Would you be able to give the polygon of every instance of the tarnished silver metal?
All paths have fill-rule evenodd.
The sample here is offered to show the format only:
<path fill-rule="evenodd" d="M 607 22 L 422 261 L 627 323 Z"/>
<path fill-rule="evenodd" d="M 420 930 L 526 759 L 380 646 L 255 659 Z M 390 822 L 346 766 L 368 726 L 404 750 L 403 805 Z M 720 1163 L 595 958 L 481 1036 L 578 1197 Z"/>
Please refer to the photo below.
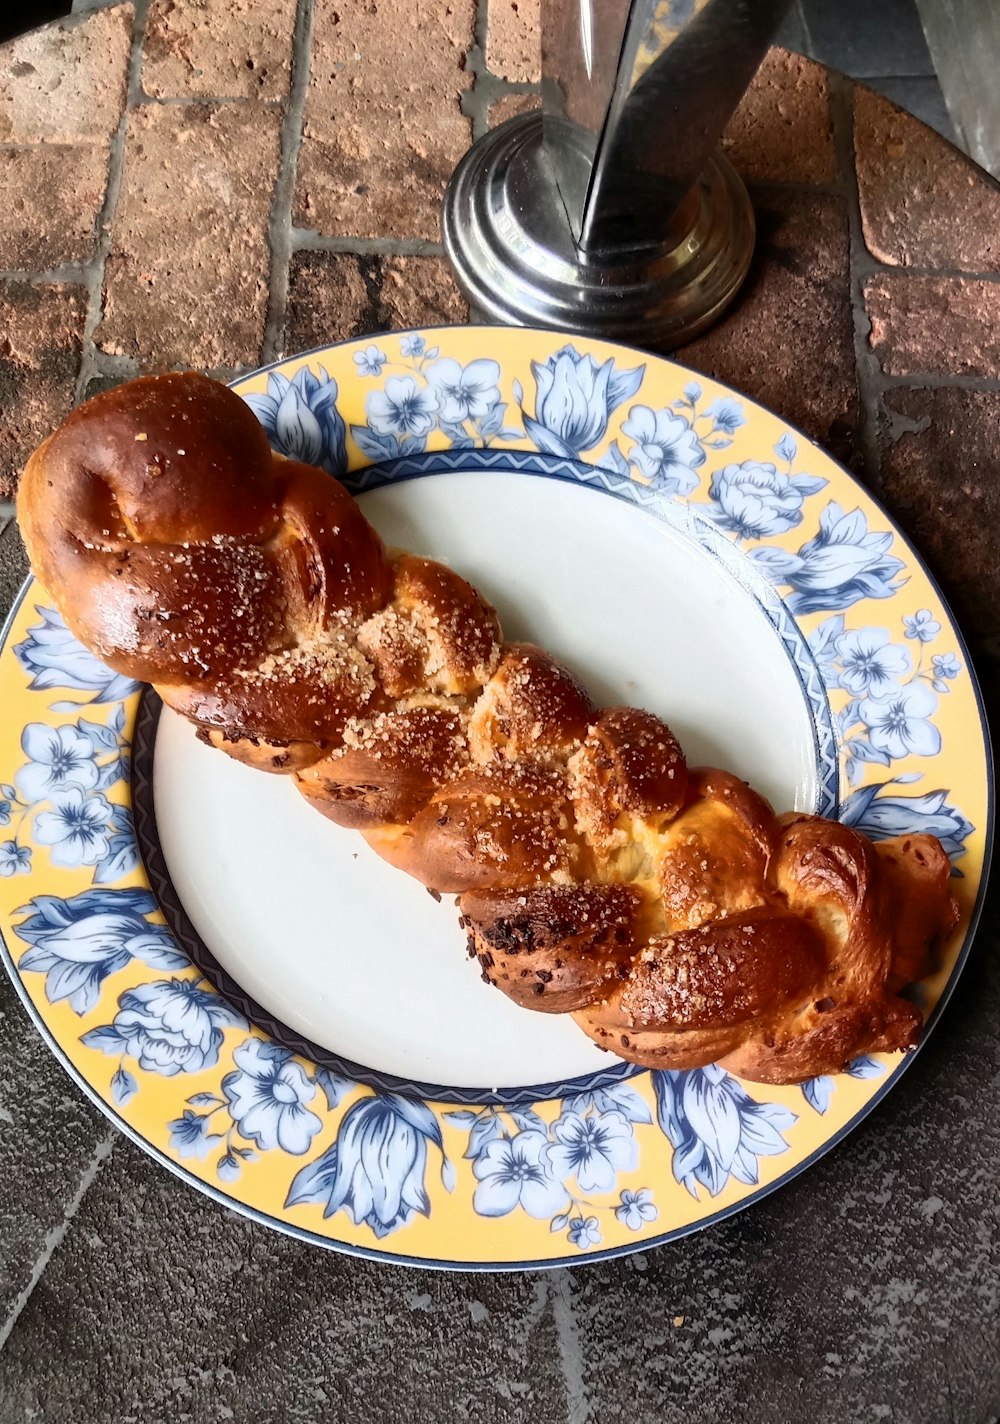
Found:
<path fill-rule="evenodd" d="M 710 324 L 733 298 L 748 270 L 755 236 L 752 209 L 742 182 L 716 148 L 724 128 L 744 92 L 789 0 L 542 0 L 543 112 L 514 119 L 486 135 L 463 157 L 448 186 L 443 213 L 444 242 L 463 289 L 474 304 L 498 322 L 545 325 L 629 339 L 662 349 L 676 346 Z"/>

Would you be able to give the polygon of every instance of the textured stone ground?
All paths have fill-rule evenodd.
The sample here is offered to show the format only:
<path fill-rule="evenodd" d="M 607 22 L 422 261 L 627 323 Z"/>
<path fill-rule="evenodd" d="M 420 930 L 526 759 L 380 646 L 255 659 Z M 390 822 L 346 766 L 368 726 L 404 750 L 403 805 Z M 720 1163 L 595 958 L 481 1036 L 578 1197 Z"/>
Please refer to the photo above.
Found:
<path fill-rule="evenodd" d="M 0 988 L 0 1421 L 183 1421 L 543 1421 L 713 1424 L 735 1418 L 809 1424 L 988 1424 L 1000 1415 L 1000 1105 L 998 914 L 993 895 L 970 967 L 940 1027 L 901 1086 L 847 1142 L 781 1193 L 703 1235 L 627 1261 L 532 1277 L 451 1277 L 359 1263 L 318 1252 L 241 1220 L 175 1181 L 105 1125 L 45 1050 L 4 980 Z M 536 99 L 538 0 L 152 0 L 138 0 L 27 36 L 0 50 L 0 490 L 12 494 L 24 454 L 78 398 L 139 372 L 193 364 L 227 376 L 288 351 L 377 328 L 467 319 L 436 238 L 442 184 L 472 136 Z M 997 341 L 1000 191 L 950 146 L 887 102 L 783 51 L 773 51 L 730 129 L 726 148 L 753 188 L 761 239 L 743 297 L 723 324 L 686 348 L 680 358 L 768 403 L 846 461 L 888 503 L 929 559 L 961 616 L 994 711 L 1000 654 L 1000 348 Z M 6 607 L 24 569 L 14 528 L 0 538 L 0 606 Z"/>

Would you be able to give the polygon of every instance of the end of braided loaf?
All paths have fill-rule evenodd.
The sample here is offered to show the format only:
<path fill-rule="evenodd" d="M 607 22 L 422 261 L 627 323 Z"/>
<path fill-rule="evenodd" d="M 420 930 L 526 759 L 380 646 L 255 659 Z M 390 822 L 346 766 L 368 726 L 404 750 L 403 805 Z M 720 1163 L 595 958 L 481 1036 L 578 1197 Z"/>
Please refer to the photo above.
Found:
<path fill-rule="evenodd" d="M 256 418 L 230 390 L 195 374 L 135 381 L 79 407 L 31 458 L 20 488 L 17 510 L 33 567 L 79 640 L 116 670 L 156 686 L 164 701 L 193 722 L 204 739 L 252 767 L 293 776 L 303 797 L 330 819 L 361 831 L 379 854 L 437 891 L 457 894 L 469 945 L 486 979 L 526 1008 L 572 1015 L 593 1041 L 638 1064 L 679 1069 L 716 1061 L 751 1079 L 785 1083 L 840 1069 L 859 1053 L 909 1048 L 917 1041 L 921 1015 L 898 991 L 926 973 L 958 918 L 947 857 L 933 836 L 913 836 L 874 845 L 850 828 L 812 816 L 780 816 L 743 781 L 719 769 L 690 769 L 667 724 L 638 708 L 598 709 L 573 675 L 534 645 L 504 643 L 497 614 L 472 586 L 443 564 L 386 549 L 346 490 L 324 472 L 272 455 Z"/>

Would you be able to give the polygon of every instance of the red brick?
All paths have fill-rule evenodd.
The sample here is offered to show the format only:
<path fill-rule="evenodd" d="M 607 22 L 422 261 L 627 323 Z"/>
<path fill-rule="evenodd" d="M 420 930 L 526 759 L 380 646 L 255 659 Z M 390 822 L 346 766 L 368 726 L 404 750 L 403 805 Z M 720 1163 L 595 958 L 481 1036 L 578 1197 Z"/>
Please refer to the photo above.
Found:
<path fill-rule="evenodd" d="M 755 198 L 758 238 L 754 263 L 742 293 L 722 321 L 677 353 L 680 360 L 747 393 L 804 430 L 844 460 L 853 459 L 857 404 L 849 278 L 848 220 L 844 201 L 832 196 L 787 193 Z"/>
<path fill-rule="evenodd" d="M 107 185 L 108 153 L 106 146 L 75 146 L 48 144 L 13 148 L 0 148 L 0 189 L 5 197 L 0 209 L 0 268 L 30 271 L 54 267 L 65 262 L 84 262 L 92 256 L 96 244 L 97 224 Z"/>
<path fill-rule="evenodd" d="M 893 390 L 885 395 L 883 478 L 884 498 L 941 579 L 965 631 L 976 639 L 1000 638 L 1000 562 L 997 558 L 996 536 L 1000 525 L 1000 393 L 948 388 Z"/>
<path fill-rule="evenodd" d="M 290 276 L 285 351 L 295 352 L 386 329 L 465 322 L 469 309 L 456 288 L 447 260 L 433 257 L 370 257 L 302 251 L 293 258 Z"/>
<path fill-rule="evenodd" d="M 184 0 L 153 0 L 147 21 L 142 68 L 142 89 L 151 96 L 221 97 L 280 99 L 288 93 L 296 0 Z"/>
<path fill-rule="evenodd" d="M 312 64 L 294 207 L 295 222 L 330 235 L 439 237 L 440 198 L 453 168 L 471 142 L 471 123 L 460 111 L 461 96 L 471 83 L 465 57 L 473 39 L 474 0 L 456 0 L 445 8 L 434 0 L 412 0 L 399 11 L 373 0 L 318 0 L 314 21 Z"/>
<path fill-rule="evenodd" d="M 25 459 L 71 409 L 79 366 L 87 301 L 85 288 L 67 285 L 33 286 L 26 283 L 0 283 L 0 497 L 12 495 Z"/>
<path fill-rule="evenodd" d="M 538 82 L 541 77 L 541 31 L 540 0 L 489 0 L 486 57 L 488 69 L 497 76 L 508 80 L 524 82 Z"/>
<path fill-rule="evenodd" d="M 791 182 L 830 184 L 836 179 L 837 165 L 829 109 L 827 71 L 820 65 L 776 47 L 770 50 L 727 128 L 723 141 L 723 149 L 747 181 L 757 182 Z"/>
<path fill-rule="evenodd" d="M 104 316 L 95 338 L 104 351 L 132 356 L 150 368 L 182 366 L 226 368 L 258 360 L 266 311 L 269 270 L 267 231 L 271 193 L 278 166 L 279 112 L 242 104 L 145 106 L 130 114 L 122 190 L 115 217 L 111 254 L 107 262 Z"/>
<path fill-rule="evenodd" d="M 511 118 L 537 110 L 541 103 L 541 95 L 533 93 L 514 93 L 505 95 L 491 104 L 488 111 L 488 123 L 490 127 L 495 127 Z"/>
<path fill-rule="evenodd" d="M 0 49 L 0 143 L 32 143 L 43 140 L 67 143 L 90 143 L 106 141 L 119 122 L 124 103 L 133 14 L 132 5 L 123 5 L 32 31 Z"/>
<path fill-rule="evenodd" d="M 888 264 L 975 272 L 1000 270 L 1000 191 L 994 181 L 944 139 L 878 95 L 856 87 L 854 135 L 864 237 L 873 256 Z"/>
<path fill-rule="evenodd" d="M 870 343 L 887 374 L 901 376 L 921 372 L 992 377 L 1000 376 L 1000 283 L 967 278 L 926 277 L 899 273 L 881 273 L 866 284 L 865 299 L 872 326 Z"/>

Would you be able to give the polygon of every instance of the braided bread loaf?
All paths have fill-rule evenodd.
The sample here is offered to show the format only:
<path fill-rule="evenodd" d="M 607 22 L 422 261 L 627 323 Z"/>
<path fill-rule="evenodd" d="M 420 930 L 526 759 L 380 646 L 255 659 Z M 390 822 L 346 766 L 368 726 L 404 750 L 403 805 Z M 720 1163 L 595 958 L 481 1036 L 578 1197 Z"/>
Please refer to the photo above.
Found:
<path fill-rule="evenodd" d="M 928 972 L 936 949 L 958 922 L 948 859 L 934 837 L 915 835 L 875 845 L 846 826 L 804 814 L 777 815 L 748 785 L 722 770 L 689 768 L 670 729 L 651 713 L 624 707 L 599 710 L 571 674 L 534 645 L 504 643 L 496 613 L 469 584 L 441 563 L 386 550 L 350 495 L 324 472 L 274 456 L 253 414 L 232 391 L 196 374 L 136 380 L 77 409 L 28 461 L 17 509 L 33 567 L 77 638 L 114 669 L 155 686 L 164 702 L 192 720 L 203 738 L 253 767 L 291 775 L 307 800 L 331 820 L 360 830 L 378 853 L 437 892 L 456 893 L 468 942 L 488 980 L 526 1008 L 569 1013 L 595 1042 L 638 1064 L 679 1069 L 714 1061 L 759 1082 L 790 1082 L 841 1069 L 855 1054 L 913 1046 L 921 1015 L 897 990 Z"/>

